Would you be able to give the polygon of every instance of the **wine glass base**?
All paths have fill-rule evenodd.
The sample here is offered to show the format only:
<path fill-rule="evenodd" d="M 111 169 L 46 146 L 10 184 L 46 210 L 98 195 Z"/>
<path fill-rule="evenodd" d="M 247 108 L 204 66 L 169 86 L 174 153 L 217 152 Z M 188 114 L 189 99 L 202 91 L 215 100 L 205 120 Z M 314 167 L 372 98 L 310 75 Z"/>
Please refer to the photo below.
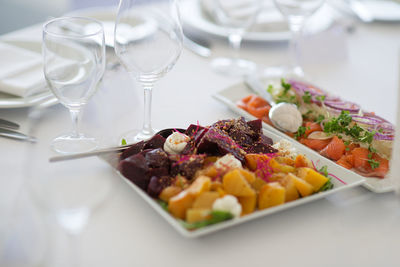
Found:
<path fill-rule="evenodd" d="M 95 138 L 81 134 L 77 136 L 70 134 L 66 134 L 68 135 L 64 135 L 60 136 L 53 140 L 51 144 L 52 147 L 56 152 L 64 154 L 69 154 L 87 152 L 95 150 L 98 146 L 98 143 Z"/>
<path fill-rule="evenodd" d="M 225 75 L 236 76 L 244 76 L 249 75 L 255 72 L 256 70 L 256 64 L 253 62 L 242 59 L 224 58 L 216 58 L 211 62 L 211 66 L 213 70 L 217 72 Z"/>
<path fill-rule="evenodd" d="M 297 78 L 302 78 L 304 77 L 304 73 L 301 67 L 297 67 L 279 66 L 271 66 L 273 67 L 268 67 L 262 70 L 263 76 L 266 77 L 272 77 Z"/>
<path fill-rule="evenodd" d="M 123 142 L 122 140 L 125 140 L 126 144 L 131 144 L 150 139 L 155 133 L 154 129 L 153 131 L 152 129 L 149 133 L 144 133 L 143 131 L 138 129 L 134 129 L 122 135 L 120 139 L 120 144 L 124 143 Z"/>

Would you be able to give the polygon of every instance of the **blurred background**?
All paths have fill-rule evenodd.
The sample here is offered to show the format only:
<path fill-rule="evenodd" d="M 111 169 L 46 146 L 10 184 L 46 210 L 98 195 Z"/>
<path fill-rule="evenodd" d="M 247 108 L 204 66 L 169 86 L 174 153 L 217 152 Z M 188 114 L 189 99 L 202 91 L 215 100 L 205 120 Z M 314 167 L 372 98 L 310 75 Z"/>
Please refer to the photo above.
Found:
<path fill-rule="evenodd" d="M 83 8 L 107 6 L 117 6 L 120 0 L 54 0 L 50 1 L 46 0 L 0 0 L 0 34 L 3 34 L 35 24 L 45 21 L 50 16 L 59 16 L 69 11 Z"/>

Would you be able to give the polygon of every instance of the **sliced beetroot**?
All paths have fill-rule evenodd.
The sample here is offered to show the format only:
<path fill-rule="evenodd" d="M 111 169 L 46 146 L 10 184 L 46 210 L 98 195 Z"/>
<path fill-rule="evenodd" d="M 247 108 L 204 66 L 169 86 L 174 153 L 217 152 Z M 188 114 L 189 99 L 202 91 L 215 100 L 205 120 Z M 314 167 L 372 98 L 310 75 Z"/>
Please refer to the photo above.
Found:
<path fill-rule="evenodd" d="M 205 158 L 205 155 L 171 155 L 170 158 L 172 163 L 171 164 L 171 176 L 175 176 L 179 174 L 180 174 L 188 179 L 192 179 L 197 170 L 201 169 L 203 166 Z"/>
<path fill-rule="evenodd" d="M 255 134 L 261 135 L 262 133 L 261 128 L 262 130 L 262 120 L 260 119 L 255 119 L 257 120 L 248 121 L 247 124 L 250 128 Z"/>
<path fill-rule="evenodd" d="M 186 129 L 185 134 L 191 137 L 192 136 L 196 135 L 199 131 L 203 130 L 206 127 L 199 126 L 201 125 L 190 124 L 188 128 Z"/>
<path fill-rule="evenodd" d="M 145 157 L 147 164 L 149 168 L 164 168 L 169 169 L 170 163 L 168 155 L 165 151 L 160 148 L 156 149 L 150 150 L 145 153 Z"/>
<path fill-rule="evenodd" d="M 258 154 L 262 154 L 277 153 L 278 151 L 278 150 L 267 144 L 265 144 L 260 141 L 255 143 L 250 147 L 244 149 L 247 153 Z"/>
<path fill-rule="evenodd" d="M 147 188 L 147 192 L 151 197 L 155 198 L 159 197 L 158 196 L 164 188 L 170 185 L 172 180 L 171 177 L 167 176 L 158 177 L 156 176 L 152 176 L 150 179 L 150 181 Z"/>
<path fill-rule="evenodd" d="M 162 136 L 158 134 L 156 136 L 155 134 L 152 138 L 145 142 L 144 150 L 145 149 L 152 149 L 163 148 L 164 143 L 166 139 Z"/>
<path fill-rule="evenodd" d="M 200 141 L 197 147 L 197 153 L 204 153 L 208 155 L 224 155 L 230 153 L 242 162 L 244 162 L 245 152 L 234 142 L 230 136 L 223 131 L 216 128 L 210 128 Z"/>
<path fill-rule="evenodd" d="M 265 134 L 261 134 L 260 137 L 260 142 L 264 144 L 271 145 L 273 144 L 273 140 L 269 137 L 264 135 Z"/>
<path fill-rule="evenodd" d="M 122 152 L 121 157 L 120 155 L 121 160 L 122 160 L 131 156 L 139 153 L 143 150 L 145 143 L 144 141 L 140 141 L 140 142 L 134 144 L 130 147 Z"/>
<path fill-rule="evenodd" d="M 139 154 L 134 155 L 127 158 L 121 161 L 120 162 L 118 168 L 122 175 L 144 190 L 146 190 L 149 182 L 149 178 L 147 174 L 149 169 L 148 168 L 145 157 L 144 158 L 143 154 L 139 153 Z"/>

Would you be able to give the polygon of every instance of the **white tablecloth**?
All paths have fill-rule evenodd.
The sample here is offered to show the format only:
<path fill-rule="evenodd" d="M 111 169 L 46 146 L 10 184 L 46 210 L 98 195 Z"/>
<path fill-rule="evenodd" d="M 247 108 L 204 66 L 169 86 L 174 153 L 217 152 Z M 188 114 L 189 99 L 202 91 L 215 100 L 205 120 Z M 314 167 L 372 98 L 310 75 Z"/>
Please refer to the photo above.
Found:
<path fill-rule="evenodd" d="M 114 194 L 100 210 L 93 215 L 79 242 L 81 247 L 83 266 L 116 266 L 120 267 L 143 266 L 299 266 L 384 266 L 400 266 L 400 197 L 393 193 L 375 194 L 360 187 L 308 204 L 197 239 L 190 240 L 181 236 L 121 180 L 117 186 Z M 324 56 L 324 60 L 307 60 L 305 67 L 308 77 L 314 82 L 336 94 L 360 104 L 395 122 L 399 72 L 400 24 L 383 24 L 375 23 L 367 25 L 356 23 L 356 31 L 351 34 L 345 33 L 340 45 L 348 50 L 339 51 L 338 57 L 330 56 L 332 33 L 321 38 L 309 37 L 308 45 L 315 47 L 314 52 Z M 213 73 L 209 66 L 209 59 L 203 59 L 185 50 L 173 70 L 156 85 L 153 97 L 153 124 L 155 128 L 184 127 L 197 121 L 205 125 L 220 119 L 236 117 L 227 108 L 212 98 L 212 94 L 232 84 L 240 82 L 240 78 L 226 77 Z M 0 266 L 30 266 L 40 255 L 45 236 L 50 230 L 44 226 L 44 216 L 29 200 L 23 190 L 23 142 L 0 138 Z M 83 130 L 96 136 L 104 146 L 115 143 L 118 136 L 133 127 L 140 128 L 142 121 L 143 97 L 141 88 L 133 83 L 122 69 L 118 72 L 107 72 L 99 91 L 86 108 L 83 119 Z M 264 66 L 286 63 L 287 47 L 285 43 L 272 43 L 255 44 L 245 43 L 241 55 Z M 67 110 L 60 105 L 51 107 L 46 125 L 49 133 L 56 135 L 71 128 Z M 26 130 L 26 109 L 0 110 L 0 116 L 21 123 L 22 131 Z M 40 26 L 36 26 L 6 36 L 32 37 L 40 38 Z M 226 55 L 230 52 L 225 43 L 216 40 L 213 44 L 213 56 Z M 311 52 L 304 51 L 309 56 Z"/>

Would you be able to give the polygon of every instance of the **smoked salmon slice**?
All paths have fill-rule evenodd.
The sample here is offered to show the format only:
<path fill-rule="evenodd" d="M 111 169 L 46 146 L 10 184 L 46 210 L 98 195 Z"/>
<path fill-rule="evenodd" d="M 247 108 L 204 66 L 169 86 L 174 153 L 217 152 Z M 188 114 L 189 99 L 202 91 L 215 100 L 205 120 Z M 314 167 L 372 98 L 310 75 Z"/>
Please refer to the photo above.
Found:
<path fill-rule="evenodd" d="M 322 129 L 321 125 L 315 122 L 306 122 L 305 125 L 306 129 L 305 131 L 305 135 L 306 137 L 313 132 L 318 131 L 322 131 Z"/>
<path fill-rule="evenodd" d="M 334 136 L 329 144 L 322 150 L 321 150 L 320 154 L 326 157 L 335 161 L 337 161 L 344 155 L 345 149 L 346 148 L 343 141 L 336 136 Z"/>
<path fill-rule="evenodd" d="M 299 141 L 306 146 L 314 150 L 319 151 L 323 149 L 330 143 L 331 139 L 322 140 L 316 139 L 301 138 Z"/>

